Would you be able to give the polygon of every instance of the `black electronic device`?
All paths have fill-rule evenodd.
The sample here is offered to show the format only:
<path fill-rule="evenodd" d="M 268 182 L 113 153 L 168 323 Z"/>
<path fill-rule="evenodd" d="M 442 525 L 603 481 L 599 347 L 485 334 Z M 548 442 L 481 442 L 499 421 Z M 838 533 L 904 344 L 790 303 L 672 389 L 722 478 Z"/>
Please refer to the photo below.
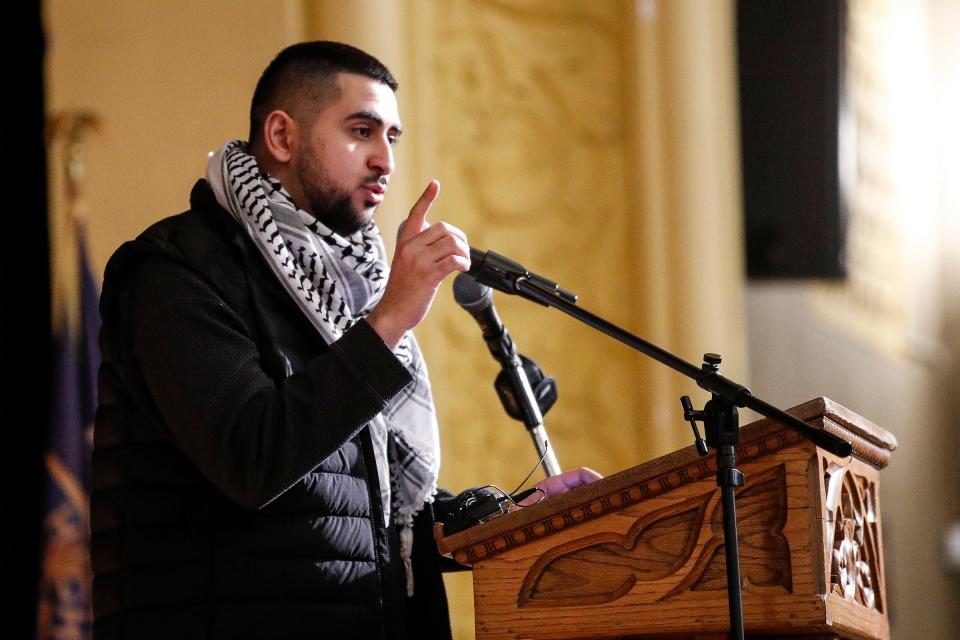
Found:
<path fill-rule="evenodd" d="M 520 509 L 523 505 L 518 504 L 538 491 L 543 498 L 543 490 L 537 487 L 530 488 L 514 495 L 509 495 L 492 485 L 487 486 L 466 490 L 458 495 L 455 509 L 444 521 L 444 535 L 449 535 L 493 519 L 510 511 L 510 506 L 514 505 Z"/>
<path fill-rule="evenodd" d="M 536 465 L 519 485 L 509 494 L 492 485 L 465 490 L 458 495 L 455 508 L 444 520 L 444 535 L 449 535 L 498 517 L 510 511 L 511 504 L 518 508 L 524 508 L 520 503 L 535 493 L 540 493 L 540 500 L 547 496 L 544 490 L 536 486 L 518 493 L 519 489 L 528 481 L 538 467 L 543 464 L 546 454 L 546 450 Z M 549 449 L 549 442 L 545 445 Z"/>
<path fill-rule="evenodd" d="M 508 512 L 513 499 L 506 494 L 492 486 L 487 486 L 462 491 L 458 496 L 455 510 L 444 520 L 444 535 L 449 535 L 503 515 Z"/>

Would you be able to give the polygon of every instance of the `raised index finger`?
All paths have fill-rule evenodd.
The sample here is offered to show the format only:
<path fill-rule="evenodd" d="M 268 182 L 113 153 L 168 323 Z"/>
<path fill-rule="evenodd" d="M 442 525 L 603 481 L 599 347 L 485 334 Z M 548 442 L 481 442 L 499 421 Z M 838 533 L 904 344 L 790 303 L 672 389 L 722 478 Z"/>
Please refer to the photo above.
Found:
<path fill-rule="evenodd" d="M 398 238 L 398 242 L 404 242 L 414 237 L 420 233 L 428 226 L 426 222 L 426 215 L 439 193 L 439 182 L 433 179 L 427 186 L 410 211 L 408 217 Z"/>

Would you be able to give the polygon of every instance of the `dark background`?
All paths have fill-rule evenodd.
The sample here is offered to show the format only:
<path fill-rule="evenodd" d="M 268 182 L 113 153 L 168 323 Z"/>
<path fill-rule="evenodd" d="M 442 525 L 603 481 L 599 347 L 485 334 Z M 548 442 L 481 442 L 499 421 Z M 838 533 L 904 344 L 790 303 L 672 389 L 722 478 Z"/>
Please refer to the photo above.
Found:
<path fill-rule="evenodd" d="M 839 180 L 838 135 L 843 86 L 842 82 L 846 0 L 737 0 L 737 28 L 747 269 L 750 278 L 839 278 L 845 276 L 846 213 Z"/>

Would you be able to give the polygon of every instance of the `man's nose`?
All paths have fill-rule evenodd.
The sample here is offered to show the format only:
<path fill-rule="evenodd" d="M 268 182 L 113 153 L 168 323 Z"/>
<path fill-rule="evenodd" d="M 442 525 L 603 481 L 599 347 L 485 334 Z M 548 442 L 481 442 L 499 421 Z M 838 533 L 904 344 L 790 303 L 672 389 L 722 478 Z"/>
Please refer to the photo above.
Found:
<path fill-rule="evenodd" d="M 368 159 L 368 167 L 373 170 L 377 171 L 380 175 L 389 175 L 394 171 L 395 167 L 393 149 L 388 140 L 382 140 L 376 147 L 374 151 Z"/>

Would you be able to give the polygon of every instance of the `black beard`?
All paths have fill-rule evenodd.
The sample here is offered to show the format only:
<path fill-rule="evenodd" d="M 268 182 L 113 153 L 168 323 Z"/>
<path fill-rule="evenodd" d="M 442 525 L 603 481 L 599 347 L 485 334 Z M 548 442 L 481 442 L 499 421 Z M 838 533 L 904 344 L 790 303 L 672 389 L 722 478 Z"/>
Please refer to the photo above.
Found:
<path fill-rule="evenodd" d="M 349 236 L 366 227 L 371 219 L 362 212 L 354 210 L 349 194 L 335 194 L 332 199 L 329 194 L 316 194 L 312 196 L 308 193 L 307 198 L 310 209 L 315 218 L 337 234 L 344 236 Z"/>
<path fill-rule="evenodd" d="M 310 208 L 306 210 L 332 231 L 343 236 L 349 236 L 366 227 L 372 219 L 372 212 L 367 212 L 376 205 L 369 203 L 365 209 L 359 210 L 353 208 L 349 192 L 337 189 L 330 181 L 326 173 L 322 168 L 315 154 L 315 150 L 311 144 L 304 143 L 303 163 L 299 169 L 298 177 L 304 193 L 305 204 Z M 380 175 L 375 175 L 367 181 L 377 180 Z M 308 175 L 314 179 L 307 179 Z"/>

